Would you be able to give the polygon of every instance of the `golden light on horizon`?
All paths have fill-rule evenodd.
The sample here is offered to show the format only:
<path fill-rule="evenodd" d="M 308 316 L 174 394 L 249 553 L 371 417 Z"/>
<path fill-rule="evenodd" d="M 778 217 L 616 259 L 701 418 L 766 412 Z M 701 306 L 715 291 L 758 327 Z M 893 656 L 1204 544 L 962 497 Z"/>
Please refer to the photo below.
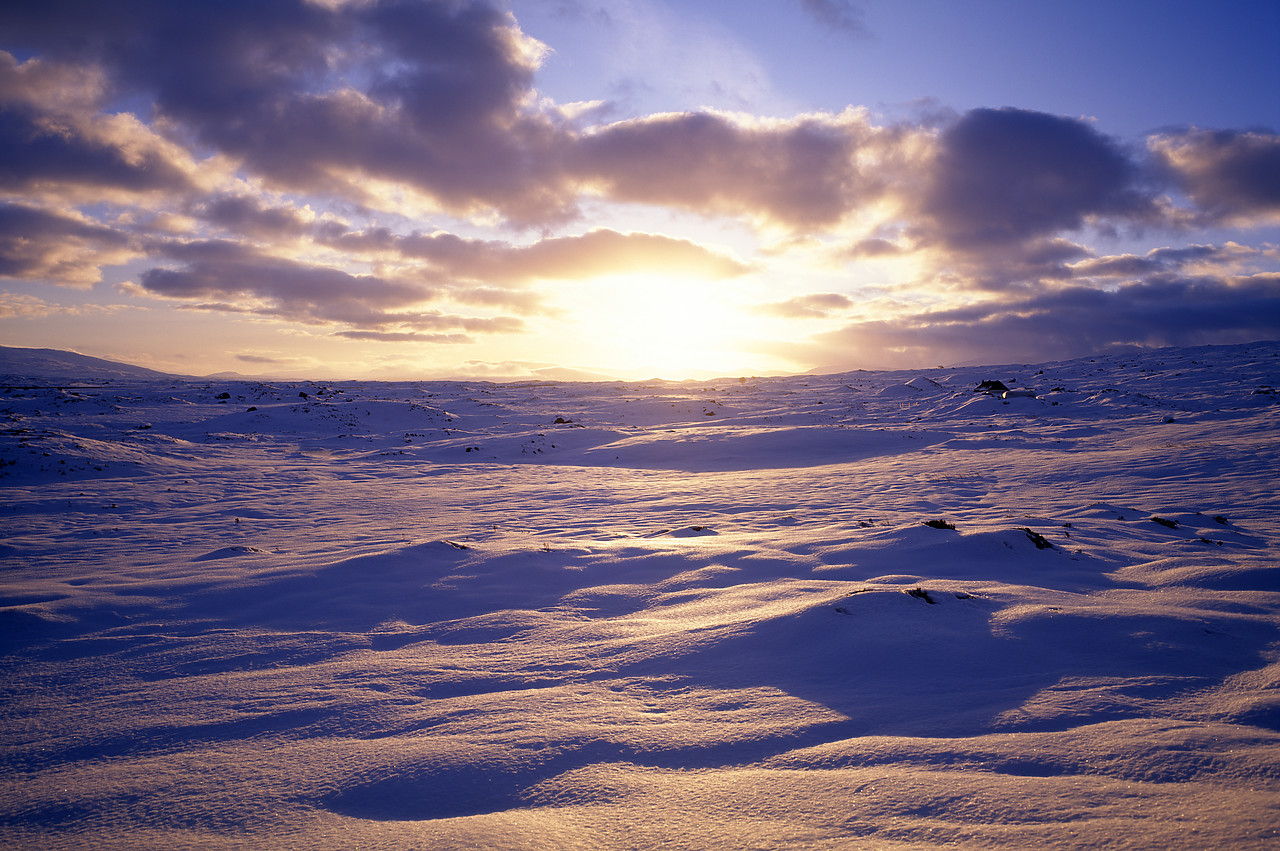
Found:
<path fill-rule="evenodd" d="M 564 286 L 561 302 L 577 335 L 564 345 L 572 347 L 579 362 L 631 378 L 661 377 L 675 380 L 760 372 L 780 368 L 767 357 L 751 350 L 749 342 L 762 334 L 769 320 L 749 312 L 727 283 L 671 276 L 617 275 Z"/>

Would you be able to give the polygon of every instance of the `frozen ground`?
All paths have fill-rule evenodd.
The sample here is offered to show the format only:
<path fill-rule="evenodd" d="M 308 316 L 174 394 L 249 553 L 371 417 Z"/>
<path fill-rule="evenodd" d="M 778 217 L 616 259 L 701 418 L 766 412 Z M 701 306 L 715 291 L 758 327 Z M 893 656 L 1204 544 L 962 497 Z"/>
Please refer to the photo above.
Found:
<path fill-rule="evenodd" d="M 13 380 L 0 394 L 0 844 L 7 848 L 987 848 L 1275 848 L 1280 839 L 1280 427 L 1280 344 L 1266 342 L 1022 366 L 685 383 L 269 383 L 159 379 Z M 984 379 L 1040 394 L 1005 398 L 974 391 Z"/>

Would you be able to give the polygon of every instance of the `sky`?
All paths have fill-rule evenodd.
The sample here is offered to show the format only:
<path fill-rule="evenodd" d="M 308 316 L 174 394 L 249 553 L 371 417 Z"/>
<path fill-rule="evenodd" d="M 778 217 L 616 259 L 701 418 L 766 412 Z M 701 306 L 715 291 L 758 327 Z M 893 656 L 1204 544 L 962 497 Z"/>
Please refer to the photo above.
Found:
<path fill-rule="evenodd" d="M 368 379 L 685 378 L 1047 361 L 1145 347 L 1280 339 L 1280 4 L 1261 2 L 1070 2 L 895 0 L 233 0 L 219 2 L 20 0 L 0 6 L 0 345 L 64 349 L 182 374 Z"/>

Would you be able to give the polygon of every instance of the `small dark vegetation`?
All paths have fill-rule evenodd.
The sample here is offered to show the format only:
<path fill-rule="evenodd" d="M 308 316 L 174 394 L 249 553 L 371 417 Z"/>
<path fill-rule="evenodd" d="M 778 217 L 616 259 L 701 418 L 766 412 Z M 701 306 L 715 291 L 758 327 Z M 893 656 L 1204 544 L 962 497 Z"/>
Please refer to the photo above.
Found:
<path fill-rule="evenodd" d="M 1229 525 L 1229 519 L 1222 515 L 1214 515 L 1213 520 L 1221 525 Z"/>
<path fill-rule="evenodd" d="M 1154 522 L 1164 527 L 1171 529 L 1175 529 L 1179 527 L 1178 521 L 1156 516 L 1149 518 Z"/>
<path fill-rule="evenodd" d="M 1020 531 L 1023 531 L 1031 542 L 1040 550 L 1049 549 L 1053 549 L 1053 545 L 1042 535 L 1026 527 L 1019 527 Z"/>
<path fill-rule="evenodd" d="M 915 598 L 924 600 L 927 604 L 936 604 L 936 602 L 925 589 L 917 587 L 906 591 L 907 594 Z"/>
<path fill-rule="evenodd" d="M 934 529 L 955 530 L 955 525 L 940 519 L 930 519 L 932 520 L 925 521 L 923 525 Z"/>

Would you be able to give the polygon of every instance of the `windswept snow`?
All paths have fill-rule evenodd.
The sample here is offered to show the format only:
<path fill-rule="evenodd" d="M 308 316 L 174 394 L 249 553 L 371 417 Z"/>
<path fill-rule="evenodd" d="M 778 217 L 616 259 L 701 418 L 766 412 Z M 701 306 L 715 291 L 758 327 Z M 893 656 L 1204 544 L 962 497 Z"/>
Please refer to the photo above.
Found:
<path fill-rule="evenodd" d="M 116 377 L 55 385 L 32 371 L 0 389 L 0 671 L 1 842 L 8 848 L 874 848 L 975 847 L 1273 848 L 1280 839 L 1280 428 L 1280 343 L 1154 351 L 1047 364 L 682 383 L 263 382 Z M 1001 381 L 1009 394 L 979 393 L 981 381 Z"/>

